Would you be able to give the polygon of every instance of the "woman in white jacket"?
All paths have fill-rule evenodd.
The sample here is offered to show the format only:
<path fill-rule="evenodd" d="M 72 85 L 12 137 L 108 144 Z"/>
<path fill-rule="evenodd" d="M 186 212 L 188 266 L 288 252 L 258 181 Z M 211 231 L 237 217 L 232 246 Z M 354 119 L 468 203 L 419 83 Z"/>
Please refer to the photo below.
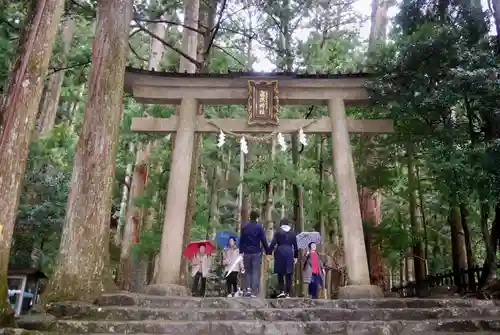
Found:
<path fill-rule="evenodd" d="M 201 244 L 199 251 L 192 260 L 192 267 L 191 271 L 193 278 L 193 287 L 192 291 L 194 296 L 203 297 L 205 296 L 206 284 L 207 278 L 211 270 L 212 262 L 211 257 L 205 253 L 205 245 Z"/>
<path fill-rule="evenodd" d="M 223 264 L 225 267 L 225 271 L 227 290 L 228 297 L 232 297 L 236 294 L 238 290 L 237 286 L 238 278 L 238 274 L 240 271 L 244 274 L 244 268 L 242 259 L 240 257 L 239 250 L 236 244 L 236 240 L 233 236 L 228 240 L 228 245 L 226 249 L 224 249 L 223 256 Z M 238 264 L 234 263 L 238 262 Z"/>

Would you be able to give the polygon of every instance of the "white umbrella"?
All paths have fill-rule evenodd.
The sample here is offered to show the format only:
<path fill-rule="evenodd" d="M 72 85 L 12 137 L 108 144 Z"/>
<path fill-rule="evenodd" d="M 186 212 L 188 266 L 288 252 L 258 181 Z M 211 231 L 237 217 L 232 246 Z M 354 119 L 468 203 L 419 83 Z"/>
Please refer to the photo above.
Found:
<path fill-rule="evenodd" d="M 243 258 L 240 254 L 237 259 L 232 263 L 227 272 L 225 276 L 226 279 L 227 277 L 231 272 L 235 270 L 237 265 L 243 260 Z"/>
<path fill-rule="evenodd" d="M 302 249 L 306 249 L 308 247 L 310 243 L 321 244 L 322 242 L 321 236 L 319 232 L 302 232 L 297 235 L 297 244 L 298 248 Z"/>

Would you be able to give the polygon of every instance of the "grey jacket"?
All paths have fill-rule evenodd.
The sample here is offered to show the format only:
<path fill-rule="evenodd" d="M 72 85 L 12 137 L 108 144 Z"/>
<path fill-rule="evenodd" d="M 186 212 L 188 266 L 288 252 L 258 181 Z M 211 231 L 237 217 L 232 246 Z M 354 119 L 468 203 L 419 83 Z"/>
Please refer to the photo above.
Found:
<path fill-rule="evenodd" d="M 310 254 L 311 253 L 307 254 L 303 268 L 303 282 L 307 284 L 310 283 L 312 275 L 312 262 Z M 322 281 L 323 283 L 324 281 L 324 265 L 319 254 L 318 253 L 319 266 L 320 274 Z"/>

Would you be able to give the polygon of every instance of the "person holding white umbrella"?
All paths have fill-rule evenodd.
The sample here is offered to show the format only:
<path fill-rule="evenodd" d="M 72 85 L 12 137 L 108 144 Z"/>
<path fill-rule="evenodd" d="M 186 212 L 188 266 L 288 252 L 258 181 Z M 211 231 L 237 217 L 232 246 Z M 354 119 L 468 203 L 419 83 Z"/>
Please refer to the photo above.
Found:
<path fill-rule="evenodd" d="M 237 246 L 235 237 L 230 237 L 229 239 L 227 248 L 224 249 L 223 256 L 223 264 L 225 267 L 225 274 L 227 289 L 227 296 L 232 297 L 236 294 L 238 290 L 237 286 L 238 276 L 239 272 L 244 273 L 243 259 L 240 255 L 239 250 Z"/>

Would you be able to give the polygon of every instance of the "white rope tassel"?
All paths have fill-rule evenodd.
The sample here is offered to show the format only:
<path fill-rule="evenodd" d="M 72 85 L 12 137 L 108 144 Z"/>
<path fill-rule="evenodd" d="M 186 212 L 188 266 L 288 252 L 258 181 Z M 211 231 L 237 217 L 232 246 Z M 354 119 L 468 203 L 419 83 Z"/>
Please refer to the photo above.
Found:
<path fill-rule="evenodd" d="M 220 148 L 224 145 L 225 141 L 225 138 L 226 136 L 222 130 L 221 129 L 218 137 L 218 140 L 217 147 Z"/>
<path fill-rule="evenodd" d="M 282 133 L 278 133 L 277 137 L 277 141 L 281 148 L 281 151 L 286 151 L 287 147 L 287 143 L 286 145 L 285 139 Z"/>
<path fill-rule="evenodd" d="M 248 155 L 248 147 L 245 137 L 241 137 L 240 142 L 240 149 L 242 153 L 246 155 L 247 153 Z"/>
<path fill-rule="evenodd" d="M 307 146 L 307 139 L 305 133 L 304 133 L 302 128 L 300 128 L 298 136 L 299 137 L 299 141 L 302 145 Z"/>

